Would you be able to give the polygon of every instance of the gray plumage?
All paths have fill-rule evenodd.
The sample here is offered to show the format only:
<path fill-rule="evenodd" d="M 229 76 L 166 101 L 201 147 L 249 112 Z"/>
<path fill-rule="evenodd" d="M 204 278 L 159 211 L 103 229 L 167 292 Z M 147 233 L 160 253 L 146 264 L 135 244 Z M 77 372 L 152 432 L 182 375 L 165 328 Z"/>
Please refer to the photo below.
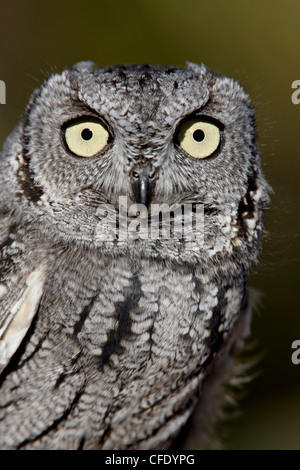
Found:
<path fill-rule="evenodd" d="M 155 66 L 119 66 L 96 69 L 90 63 L 84 62 L 51 77 L 33 94 L 23 119 L 5 143 L 0 162 L 0 360 L 2 366 L 0 404 L 0 448 L 10 449 L 151 449 L 168 447 L 205 393 L 206 384 L 221 379 L 248 331 L 250 315 L 247 299 L 246 280 L 251 263 L 256 260 L 263 229 L 263 211 L 268 200 L 266 183 L 262 174 L 256 142 L 254 115 L 247 95 L 236 82 L 195 64 L 182 68 Z M 117 208 L 120 195 L 132 203 L 162 204 L 204 204 L 204 243 L 183 239 L 104 239 L 98 236 L 99 206 L 104 203 Z M 220 141 L 206 157 L 194 157 L 183 148 L 180 134 L 183 124 L 196 121 L 210 123 Z M 84 121 L 95 122 L 107 138 L 104 146 L 88 158 L 78 154 L 67 134 L 73 125 Z M 199 143 L 206 133 L 198 134 Z"/>

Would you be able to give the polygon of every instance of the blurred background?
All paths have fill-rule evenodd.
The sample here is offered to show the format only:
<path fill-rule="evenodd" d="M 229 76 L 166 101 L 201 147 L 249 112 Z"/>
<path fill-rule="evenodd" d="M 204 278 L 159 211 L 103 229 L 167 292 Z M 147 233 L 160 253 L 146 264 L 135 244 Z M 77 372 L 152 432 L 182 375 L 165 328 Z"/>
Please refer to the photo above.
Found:
<path fill-rule="evenodd" d="M 99 66 L 126 63 L 151 63 L 183 66 L 186 61 L 200 62 L 217 71 L 236 78 L 250 95 L 256 111 L 259 143 L 265 175 L 273 189 L 272 202 L 266 217 L 267 233 L 259 263 L 252 271 L 249 284 L 261 292 L 260 307 L 253 317 L 252 334 L 256 352 L 262 356 L 256 369 L 260 375 L 246 388 L 247 392 L 241 401 L 242 414 L 229 423 L 226 431 L 225 449 L 300 449 L 300 367 L 291 363 L 292 341 L 300 339 L 299 278 L 299 234 L 300 106 L 292 103 L 292 82 L 300 79 L 300 26 L 300 0 L 215 0 L 210 2 L 199 0 L 133 0 L 58 1 L 16 0 L 12 2 L 0 0 L 0 79 L 6 82 L 6 105 L 0 105 L 0 147 L 21 117 L 31 92 L 53 71 L 59 71 L 81 60 L 92 60 Z"/>

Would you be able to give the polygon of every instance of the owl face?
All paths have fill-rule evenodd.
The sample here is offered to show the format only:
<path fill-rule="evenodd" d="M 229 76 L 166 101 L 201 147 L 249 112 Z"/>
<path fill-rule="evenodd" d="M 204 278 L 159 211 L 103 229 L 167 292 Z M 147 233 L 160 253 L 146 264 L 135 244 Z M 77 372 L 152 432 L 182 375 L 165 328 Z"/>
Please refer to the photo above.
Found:
<path fill-rule="evenodd" d="M 133 204 L 143 204 L 151 214 L 152 204 L 201 204 L 204 208 L 207 247 L 201 246 L 195 255 L 197 259 L 208 247 L 222 251 L 226 245 L 233 249 L 239 237 L 247 236 L 250 228 L 241 221 L 243 216 L 251 220 L 259 233 L 259 199 L 265 197 L 264 192 L 258 193 L 257 179 L 261 178 L 257 153 L 253 112 L 247 96 L 239 85 L 232 80 L 214 73 L 203 66 L 188 64 L 187 69 L 156 66 L 120 66 L 97 69 L 86 63 L 81 63 L 59 75 L 53 75 L 34 95 L 27 109 L 21 133 L 23 152 L 18 179 L 23 193 L 34 207 L 39 225 L 45 227 L 44 234 L 67 237 L 68 241 L 97 243 L 96 229 L 99 224 L 99 206 L 105 204 L 120 211 L 120 199 L 129 207 Z M 159 240 L 160 248 L 164 246 L 166 255 L 181 258 L 190 250 L 191 246 L 183 246 L 182 239 L 170 242 Z M 103 239 L 97 244 L 108 250 L 128 250 L 133 244 L 126 240 L 107 243 Z M 149 239 L 140 241 L 139 249 L 144 255 L 155 256 L 158 241 Z M 256 206 L 249 203 L 250 191 L 252 199 L 256 197 Z"/>

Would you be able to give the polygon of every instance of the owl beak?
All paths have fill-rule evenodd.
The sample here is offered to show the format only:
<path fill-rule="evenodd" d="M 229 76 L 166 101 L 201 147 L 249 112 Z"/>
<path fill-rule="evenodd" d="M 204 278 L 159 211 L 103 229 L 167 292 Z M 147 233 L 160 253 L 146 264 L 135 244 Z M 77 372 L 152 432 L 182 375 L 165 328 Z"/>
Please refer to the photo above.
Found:
<path fill-rule="evenodd" d="M 153 181 L 154 177 L 154 173 L 149 172 L 146 168 L 141 170 L 136 170 L 132 172 L 132 176 L 133 180 L 132 185 L 133 192 L 136 203 L 141 204 L 147 207 L 149 207 L 152 197 L 154 187 L 154 183 Z"/>

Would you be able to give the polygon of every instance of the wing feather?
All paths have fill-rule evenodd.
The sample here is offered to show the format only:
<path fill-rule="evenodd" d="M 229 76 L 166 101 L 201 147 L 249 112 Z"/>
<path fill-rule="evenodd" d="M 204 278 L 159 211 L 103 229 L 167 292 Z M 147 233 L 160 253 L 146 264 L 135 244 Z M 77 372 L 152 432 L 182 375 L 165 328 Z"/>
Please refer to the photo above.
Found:
<path fill-rule="evenodd" d="M 30 273 L 26 280 L 26 287 L 22 294 L 13 305 L 8 316 L 9 322 L 5 322 L 0 330 L 0 373 L 4 369 L 9 362 L 12 355 L 16 352 L 27 332 L 38 309 L 40 301 L 42 296 L 45 279 L 45 270 L 43 266 Z"/>

